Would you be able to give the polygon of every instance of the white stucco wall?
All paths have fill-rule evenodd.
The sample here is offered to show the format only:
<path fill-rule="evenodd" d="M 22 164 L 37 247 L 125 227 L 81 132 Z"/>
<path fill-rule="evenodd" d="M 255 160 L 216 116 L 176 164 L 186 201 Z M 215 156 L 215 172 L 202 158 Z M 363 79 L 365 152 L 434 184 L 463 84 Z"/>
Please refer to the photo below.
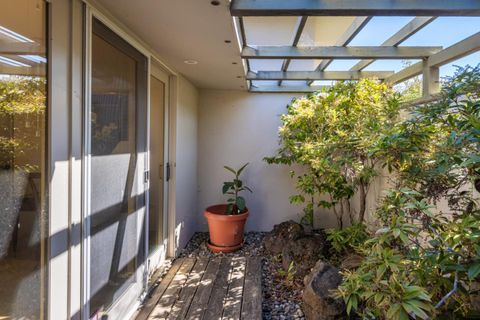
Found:
<path fill-rule="evenodd" d="M 293 206 L 289 203 L 288 197 L 293 194 L 295 190 L 289 174 L 289 170 L 286 166 L 270 165 L 263 161 L 263 157 L 273 155 L 278 147 L 277 131 L 280 124 L 279 115 L 285 112 L 287 104 L 292 100 L 293 94 L 254 94 L 241 91 L 217 90 L 201 90 L 199 106 L 198 165 L 198 173 L 199 193 L 197 213 L 198 228 L 202 230 L 208 230 L 202 212 L 205 207 L 213 204 L 225 202 L 226 198 L 221 192 L 223 182 L 233 178 L 222 166 L 239 167 L 246 162 L 250 163 L 242 176 L 245 183 L 253 189 L 253 194 L 245 193 L 247 204 L 250 210 L 250 216 L 247 223 L 247 230 L 269 231 L 273 225 L 292 218 L 298 220 L 301 208 Z"/>
<path fill-rule="evenodd" d="M 251 215 L 247 223 L 247 230 L 268 231 L 276 224 L 291 219 L 299 221 L 303 207 L 290 204 L 288 198 L 295 193 L 294 179 L 290 178 L 289 167 L 281 165 L 270 165 L 263 161 L 263 157 L 273 155 L 278 147 L 278 128 L 281 124 L 279 115 L 286 112 L 286 107 L 295 95 L 291 94 L 257 94 L 240 91 L 216 90 L 201 90 L 199 103 L 198 146 L 198 203 L 197 210 L 198 230 L 207 230 L 207 226 L 201 210 L 210 205 L 225 202 L 226 198 L 221 193 L 222 182 L 231 178 L 230 174 L 223 169 L 223 165 L 238 167 L 247 162 L 251 163 L 243 175 L 244 182 L 254 190 L 253 194 L 245 194 Z M 386 187 L 386 177 L 378 177 L 375 183 L 370 186 L 369 195 L 367 199 L 367 210 L 373 211 L 379 198 Z M 315 226 L 325 228 L 336 227 L 336 221 L 332 212 L 319 207 L 315 213 Z M 353 198 L 352 207 L 358 207 L 358 199 Z M 348 218 L 346 214 L 343 221 L 348 224 Z"/>
<path fill-rule="evenodd" d="M 177 248 L 183 248 L 197 229 L 197 211 L 198 206 L 197 201 L 197 141 L 198 115 L 198 103 L 199 95 L 198 91 L 192 84 L 182 77 L 178 78 L 178 90 L 176 116 L 176 156 L 175 179 L 176 183 L 175 202 L 176 223 L 175 224 L 175 240 Z"/>

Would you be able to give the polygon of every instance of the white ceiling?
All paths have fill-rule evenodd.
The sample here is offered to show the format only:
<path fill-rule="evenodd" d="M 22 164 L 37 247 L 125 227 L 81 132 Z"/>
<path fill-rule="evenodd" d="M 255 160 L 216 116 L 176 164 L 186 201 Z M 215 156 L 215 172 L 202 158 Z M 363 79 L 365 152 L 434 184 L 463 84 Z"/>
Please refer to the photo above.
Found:
<path fill-rule="evenodd" d="M 229 11 L 229 0 L 220 0 L 220 6 L 213 6 L 209 0 L 96 0 L 115 17 L 129 28 L 160 55 L 165 63 L 183 75 L 199 88 L 232 89 L 241 89 L 246 84 L 244 78 L 236 78 L 239 76 L 243 77 L 244 73 L 232 20 Z M 195 65 L 188 65 L 183 62 L 189 58 L 199 62 Z M 231 40 L 230 44 L 225 43 L 224 40 Z"/>

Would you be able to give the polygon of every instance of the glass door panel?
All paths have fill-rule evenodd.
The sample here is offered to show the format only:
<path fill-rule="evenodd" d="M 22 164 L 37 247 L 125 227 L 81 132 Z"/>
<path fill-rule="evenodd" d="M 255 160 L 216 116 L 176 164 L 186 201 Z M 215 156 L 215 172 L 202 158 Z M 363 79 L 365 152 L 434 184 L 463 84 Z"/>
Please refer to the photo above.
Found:
<path fill-rule="evenodd" d="M 112 312 L 111 307 L 125 297 L 129 297 L 122 304 L 121 309 L 127 309 L 129 305 L 135 302 L 143 286 L 139 271 L 142 267 L 144 253 L 143 218 L 145 201 L 143 183 L 144 165 L 142 161 L 145 147 L 145 125 L 147 60 L 144 56 L 100 22 L 94 18 L 91 45 L 91 100 L 90 129 L 90 233 L 89 266 L 90 317 L 97 318 L 101 315 Z"/>
<path fill-rule="evenodd" d="M 0 54 L 0 319 L 45 319 L 46 289 L 46 265 L 45 256 L 46 248 L 45 237 L 47 224 L 46 195 L 46 110 L 47 83 L 46 74 L 47 66 L 46 43 L 47 26 L 46 19 L 47 6 L 44 1 L 30 0 L 5 0 L 1 2 L 0 19 L 0 46 L 3 50 Z"/>

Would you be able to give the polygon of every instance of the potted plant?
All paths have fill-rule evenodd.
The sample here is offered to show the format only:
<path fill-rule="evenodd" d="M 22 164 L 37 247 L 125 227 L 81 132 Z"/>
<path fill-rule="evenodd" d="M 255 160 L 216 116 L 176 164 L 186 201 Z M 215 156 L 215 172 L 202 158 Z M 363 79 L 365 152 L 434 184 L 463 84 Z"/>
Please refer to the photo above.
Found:
<path fill-rule="evenodd" d="M 220 204 L 211 206 L 204 210 L 204 215 L 208 223 L 210 239 L 207 244 L 210 250 L 217 253 L 222 252 L 226 253 L 235 251 L 241 248 L 243 244 L 245 223 L 249 213 L 245 200 L 239 193 L 246 190 L 252 192 L 250 188 L 244 185 L 239 176 L 248 164 L 248 163 L 237 170 L 227 166 L 223 167 L 234 175 L 233 181 L 224 182 L 222 190 L 223 194 L 229 195 L 229 199 L 227 200 L 227 204 Z"/>

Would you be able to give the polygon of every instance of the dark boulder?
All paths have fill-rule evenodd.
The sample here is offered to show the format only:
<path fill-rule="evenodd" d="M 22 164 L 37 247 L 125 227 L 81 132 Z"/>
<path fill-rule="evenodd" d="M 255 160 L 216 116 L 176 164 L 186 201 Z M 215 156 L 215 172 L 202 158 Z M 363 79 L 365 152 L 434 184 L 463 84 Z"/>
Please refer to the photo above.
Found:
<path fill-rule="evenodd" d="M 284 269 L 287 270 L 292 262 L 295 270 L 295 276 L 299 277 L 303 279 L 311 270 L 315 265 L 318 260 L 322 257 L 325 251 L 325 238 L 320 235 L 309 235 L 286 243 L 282 251 L 282 264 Z"/>
<path fill-rule="evenodd" d="M 282 253 L 283 248 L 290 242 L 295 240 L 304 236 L 304 229 L 302 225 L 293 221 L 288 221 L 275 225 L 272 231 L 265 236 L 264 243 L 266 251 L 270 254 L 275 255 Z"/>
<path fill-rule="evenodd" d="M 330 265 L 319 260 L 310 273 L 304 279 L 305 288 L 302 296 L 303 302 L 303 310 L 307 320 L 329 320 L 344 319 L 346 316 L 344 300 L 334 298 L 332 291 L 340 285 L 342 281 L 342 277 L 340 274 L 338 269 Z"/>

